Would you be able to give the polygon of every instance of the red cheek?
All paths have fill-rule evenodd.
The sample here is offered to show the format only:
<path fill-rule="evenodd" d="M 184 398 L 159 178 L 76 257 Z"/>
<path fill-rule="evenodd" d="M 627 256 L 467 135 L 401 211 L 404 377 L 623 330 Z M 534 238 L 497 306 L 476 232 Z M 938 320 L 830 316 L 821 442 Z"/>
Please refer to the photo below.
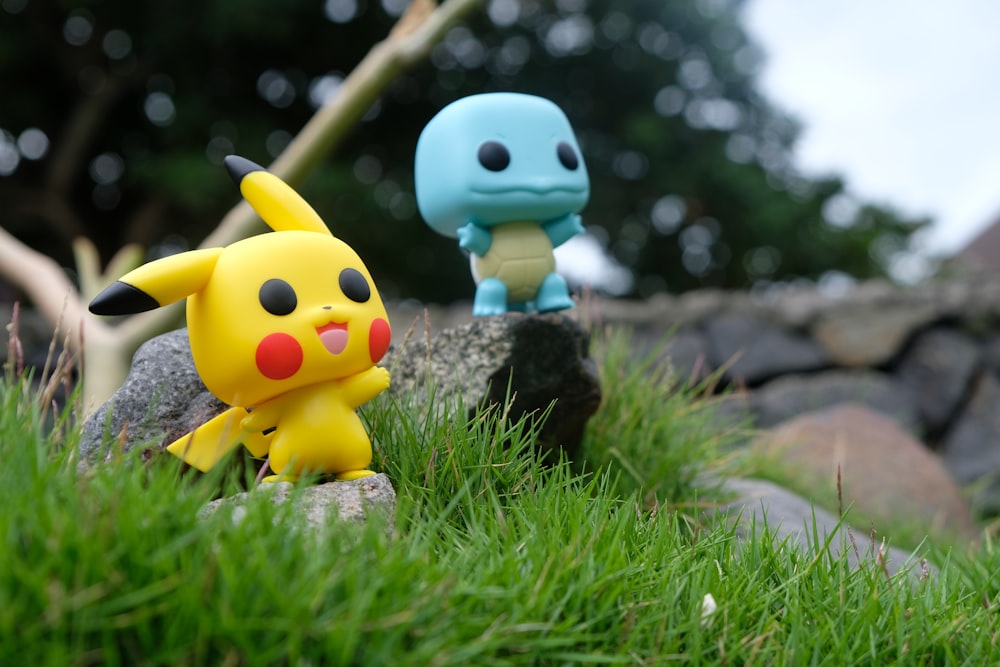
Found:
<path fill-rule="evenodd" d="M 303 359 L 303 352 L 301 346 L 294 337 L 283 333 L 275 333 L 267 336 L 259 343 L 256 352 L 256 363 L 260 372 L 269 379 L 278 380 L 285 379 L 292 376 L 300 369 Z"/>
<path fill-rule="evenodd" d="M 387 351 L 391 340 L 391 331 L 389 323 L 385 319 L 377 318 L 372 322 L 369 333 L 369 346 L 370 356 L 373 364 L 377 363 L 384 355 Z"/>

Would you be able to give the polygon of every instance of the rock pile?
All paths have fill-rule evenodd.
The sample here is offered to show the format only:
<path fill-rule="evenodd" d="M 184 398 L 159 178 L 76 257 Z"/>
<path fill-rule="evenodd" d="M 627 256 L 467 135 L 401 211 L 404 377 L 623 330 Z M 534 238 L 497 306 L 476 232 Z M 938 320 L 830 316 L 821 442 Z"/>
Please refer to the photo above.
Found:
<path fill-rule="evenodd" d="M 731 409 L 752 412 L 766 429 L 752 446 L 771 452 L 827 487 L 827 495 L 843 490 L 845 504 L 854 504 L 889 527 L 915 522 L 933 533 L 937 526 L 974 541 L 977 532 L 967 505 L 936 454 L 916 440 L 914 432 L 948 434 L 975 405 L 961 390 L 974 382 L 994 382 L 983 337 L 958 324 L 964 321 L 921 302 L 905 313 L 870 303 L 871 312 L 882 308 L 896 314 L 892 325 L 860 317 L 879 349 L 867 351 L 857 335 L 833 336 L 838 327 L 819 324 L 846 320 L 851 301 L 813 298 L 784 303 L 741 296 L 708 293 L 663 303 L 596 302 L 570 314 L 473 318 L 454 312 L 441 318 L 431 313 L 430 322 L 449 322 L 453 326 L 400 335 L 382 363 L 392 370 L 392 391 L 465 405 L 470 410 L 484 404 L 507 404 L 514 417 L 556 406 L 541 437 L 552 447 L 575 453 L 585 424 L 600 402 L 600 387 L 593 361 L 589 357 L 589 328 L 607 323 L 634 328 L 640 353 L 674 330 L 662 360 L 686 374 L 720 373 L 726 382 L 741 387 L 731 400 Z M 184 329 L 150 340 L 136 353 L 129 377 L 113 398 L 86 422 L 80 445 L 83 460 L 98 459 L 109 433 L 122 449 L 167 443 L 225 408 L 204 389 L 193 367 Z M 727 480 L 724 487 L 738 496 L 723 508 L 748 519 L 767 512 L 769 526 L 805 545 L 818 542 L 807 534 L 814 524 L 825 536 L 844 526 L 832 513 L 814 510 L 811 500 L 759 480 Z M 852 547 L 869 553 L 892 572 L 905 563 L 910 554 L 892 548 L 881 554 L 866 530 L 854 530 Z M 320 523 L 330 520 L 330 509 L 346 501 L 319 493 Z M 843 471 L 844 489 L 833 488 L 835 468 Z M 240 498 L 227 501 L 239 513 Z M 336 483 L 333 490 L 359 493 Z M 976 312 L 963 306 L 947 312 Z M 860 365 L 863 357 L 877 366 Z"/>
<path fill-rule="evenodd" d="M 887 526 L 917 528 L 931 536 L 947 538 L 949 542 L 960 540 L 975 540 L 979 534 L 966 501 L 938 457 L 906 432 L 894 420 L 858 404 L 846 403 L 796 417 L 759 434 L 752 445 L 756 452 L 781 467 L 785 474 L 780 478 L 796 480 L 796 487 L 828 500 L 826 506 L 839 507 L 850 513 L 852 507 L 865 513 L 865 520 L 880 528 Z"/>
<path fill-rule="evenodd" d="M 392 370 L 390 392 L 425 395 L 432 391 L 438 404 L 465 405 L 470 411 L 485 405 L 502 405 L 515 420 L 526 414 L 540 414 L 555 403 L 539 438 L 545 447 L 564 450 L 571 458 L 580 444 L 585 423 L 600 404 L 600 387 L 594 362 L 589 358 L 589 337 L 575 320 L 560 314 L 530 316 L 511 314 L 503 317 L 479 318 L 421 342 L 406 339 L 393 346 L 381 363 Z M 139 347 L 125 383 L 84 422 L 79 448 L 82 462 L 102 457 L 109 444 L 123 453 L 140 446 L 162 447 L 220 413 L 227 407 L 207 391 L 195 369 L 185 329 L 158 336 Z"/>
<path fill-rule="evenodd" d="M 391 349 L 383 363 L 390 369 L 392 380 L 391 391 L 401 395 L 411 393 L 419 397 L 433 393 L 453 405 L 458 399 L 471 412 L 484 405 L 507 406 L 512 419 L 549 412 L 539 436 L 540 451 L 561 450 L 572 459 L 578 450 L 586 422 L 601 403 L 601 390 L 596 365 L 589 355 L 590 336 L 575 319 L 565 314 L 526 315 L 510 313 L 500 317 L 476 318 L 440 331 L 425 339 L 405 339 Z"/>
<path fill-rule="evenodd" d="M 817 557 L 825 557 L 821 546 L 829 543 L 829 556 L 836 559 L 845 554 L 851 567 L 881 568 L 890 576 L 905 570 L 913 578 L 922 579 L 937 571 L 937 567 L 907 550 L 884 543 L 877 535 L 851 527 L 835 515 L 778 485 L 765 480 L 751 479 L 729 479 L 724 482 L 722 490 L 735 495 L 737 499 L 716 509 L 737 520 L 736 535 L 745 541 L 766 529 L 772 534 L 776 545 L 788 544 Z"/>
<path fill-rule="evenodd" d="M 647 348 L 671 333 L 664 360 L 683 374 L 721 373 L 720 387 L 735 386 L 731 408 L 751 414 L 759 427 L 770 427 L 807 412 L 849 402 L 860 403 L 895 420 L 938 457 L 959 484 L 981 487 L 974 502 L 991 515 L 1000 510 L 1000 276 L 981 276 L 976 280 L 937 282 L 904 289 L 877 282 L 863 284 L 842 295 L 827 295 L 813 288 L 770 293 L 699 291 L 676 296 L 660 295 L 645 302 L 595 301 L 588 316 L 595 322 L 630 326 Z"/>
<path fill-rule="evenodd" d="M 203 518 L 222 511 L 228 511 L 232 522 L 242 521 L 246 514 L 245 504 L 252 494 L 266 494 L 273 504 L 278 505 L 291 501 L 295 504 L 295 515 L 302 518 L 305 528 L 321 531 L 345 522 L 359 523 L 367 521 L 373 513 L 380 513 L 386 521 L 387 528 L 391 531 L 396 502 L 395 492 L 388 478 L 383 473 L 347 482 L 330 482 L 307 487 L 295 492 L 294 484 L 287 482 L 261 485 L 248 492 L 218 499 L 205 506 L 199 515 Z"/>

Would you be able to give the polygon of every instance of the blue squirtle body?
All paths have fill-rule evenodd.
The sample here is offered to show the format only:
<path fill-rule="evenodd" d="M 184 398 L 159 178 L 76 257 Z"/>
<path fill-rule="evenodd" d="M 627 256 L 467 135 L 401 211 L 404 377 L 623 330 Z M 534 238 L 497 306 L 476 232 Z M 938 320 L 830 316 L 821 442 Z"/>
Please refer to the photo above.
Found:
<path fill-rule="evenodd" d="M 425 126 L 418 140 L 415 161 L 415 186 L 418 208 L 429 226 L 442 235 L 458 239 L 460 247 L 470 252 L 472 273 L 477 285 L 472 314 L 479 316 L 501 314 L 510 310 L 554 311 L 574 307 L 565 279 L 556 273 L 552 250 L 583 230 L 579 213 L 589 198 L 589 179 L 581 152 L 568 119 L 558 106 L 543 97 L 516 93 L 486 93 L 462 98 L 446 106 Z"/>

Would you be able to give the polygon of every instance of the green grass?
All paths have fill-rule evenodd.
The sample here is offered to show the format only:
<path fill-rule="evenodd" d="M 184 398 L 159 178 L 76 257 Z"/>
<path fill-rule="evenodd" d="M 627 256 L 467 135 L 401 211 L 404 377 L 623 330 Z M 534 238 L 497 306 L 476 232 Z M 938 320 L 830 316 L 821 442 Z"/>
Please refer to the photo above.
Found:
<path fill-rule="evenodd" d="M 698 518 L 711 493 L 694 486 L 699 475 L 718 465 L 732 429 L 720 426 L 699 392 L 627 359 L 628 339 L 616 335 L 600 345 L 605 402 L 587 430 L 583 464 L 540 467 L 531 458 L 535 427 L 490 413 L 469 420 L 461 406 L 431 420 L 417 401 L 377 400 L 365 411 L 378 441 L 375 468 L 388 474 L 399 496 L 392 536 L 380 521 L 316 533 L 298 530 L 291 502 L 274 507 L 262 495 L 250 497 L 246 520 L 234 525 L 223 512 L 199 521 L 195 514 L 214 496 L 239 490 L 249 474 L 224 470 L 204 476 L 187 475 L 169 458 L 128 455 L 84 473 L 77 470 L 71 413 L 46 423 L 25 383 L 7 378 L 0 386 L 0 550 L 0 665 L 463 665 L 670 664 L 989 664 L 997 662 L 1000 553 L 989 544 L 976 554 L 947 556 L 938 576 L 888 578 L 877 566 L 854 568 L 820 548 L 818 556 L 801 553 L 762 534 L 742 545 L 727 524 Z M 708 593 L 718 602 L 717 612 L 703 620 L 701 603 Z"/>

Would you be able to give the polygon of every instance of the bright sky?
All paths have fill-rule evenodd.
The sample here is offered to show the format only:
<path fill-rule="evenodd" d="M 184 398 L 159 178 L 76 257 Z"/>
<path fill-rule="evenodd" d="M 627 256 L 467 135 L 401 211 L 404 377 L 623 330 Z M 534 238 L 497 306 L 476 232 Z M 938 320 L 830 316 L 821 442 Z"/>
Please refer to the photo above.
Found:
<path fill-rule="evenodd" d="M 888 204 L 904 212 L 935 217 L 936 225 L 922 241 L 927 251 L 937 254 L 959 250 L 989 223 L 1000 217 L 1000 0 L 747 0 L 745 28 L 768 55 L 760 80 L 764 92 L 776 106 L 798 118 L 805 126 L 797 151 L 797 164 L 807 175 L 838 173 L 845 178 L 849 190 L 863 200 Z"/>

